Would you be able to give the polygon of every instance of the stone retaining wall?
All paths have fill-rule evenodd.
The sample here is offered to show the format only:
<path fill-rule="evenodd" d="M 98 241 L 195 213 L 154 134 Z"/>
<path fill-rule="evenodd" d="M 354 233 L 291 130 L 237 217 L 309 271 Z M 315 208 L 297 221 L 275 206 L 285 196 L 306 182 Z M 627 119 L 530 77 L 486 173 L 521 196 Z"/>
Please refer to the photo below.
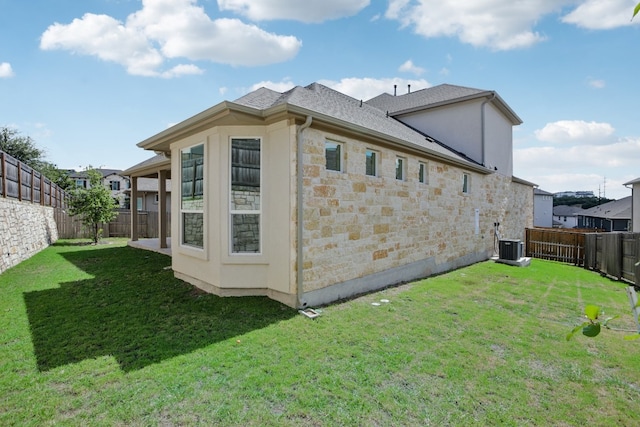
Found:
<path fill-rule="evenodd" d="M 54 208 L 0 197 L 0 273 L 1 273 L 29 258 L 56 241 L 58 237 L 57 227 L 54 216 Z"/>

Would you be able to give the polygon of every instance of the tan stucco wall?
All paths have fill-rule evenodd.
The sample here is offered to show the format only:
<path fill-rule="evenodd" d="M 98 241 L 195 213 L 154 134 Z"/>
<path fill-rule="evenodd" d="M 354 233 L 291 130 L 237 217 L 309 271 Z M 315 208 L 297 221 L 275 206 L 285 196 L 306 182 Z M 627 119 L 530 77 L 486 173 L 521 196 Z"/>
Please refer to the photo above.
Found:
<path fill-rule="evenodd" d="M 201 143 L 205 143 L 205 182 L 204 249 L 200 250 L 180 245 L 180 179 L 173 179 L 172 186 L 172 234 L 173 268 L 177 276 L 208 291 L 221 295 L 266 295 L 295 306 L 296 290 L 291 265 L 291 233 L 293 229 L 291 222 L 291 194 L 296 190 L 291 188 L 292 146 L 295 146 L 295 126 L 290 126 L 287 119 L 268 126 L 227 126 L 213 128 L 172 144 L 172 168 L 178 177 L 180 169 L 180 149 Z M 262 159 L 261 191 L 262 195 L 262 254 L 230 254 L 229 241 L 229 172 L 230 141 L 232 137 L 258 137 L 262 139 L 261 151 Z"/>
<path fill-rule="evenodd" d="M 533 188 L 511 182 L 511 178 L 498 174 L 482 175 L 436 161 L 374 146 L 360 141 L 309 129 L 305 134 L 305 176 L 304 291 L 307 292 L 430 258 L 438 265 L 452 262 L 469 254 L 484 254 L 485 259 L 493 254 L 494 246 L 494 222 L 500 222 L 499 231 L 503 237 L 524 239 L 524 228 L 532 225 Z M 326 138 L 344 143 L 346 158 L 344 172 L 327 171 L 325 167 L 324 144 Z M 382 156 L 380 177 L 365 176 L 365 152 L 367 148 L 378 149 Z M 395 156 L 402 156 L 408 160 L 407 179 L 399 182 L 395 177 Z M 418 161 L 428 162 L 429 184 L 418 183 Z M 462 194 L 462 173 L 469 173 L 471 178 L 471 190 L 469 194 Z M 479 229 L 476 235 L 475 209 L 479 209 Z"/>

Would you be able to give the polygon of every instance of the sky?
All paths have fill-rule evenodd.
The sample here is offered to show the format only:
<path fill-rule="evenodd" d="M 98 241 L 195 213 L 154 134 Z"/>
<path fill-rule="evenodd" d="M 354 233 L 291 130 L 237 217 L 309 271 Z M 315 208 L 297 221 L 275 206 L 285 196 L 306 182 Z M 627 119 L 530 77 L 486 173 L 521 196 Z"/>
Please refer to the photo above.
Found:
<path fill-rule="evenodd" d="M 496 91 L 525 123 L 514 128 L 514 175 L 534 183 L 547 192 L 584 191 L 616 199 L 632 195 L 622 184 L 640 176 L 640 85 L 636 84 L 640 68 L 640 17 L 631 19 L 636 0 L 211 0 L 0 0 L 0 126 L 8 126 L 31 138 L 59 168 L 80 169 L 90 166 L 124 170 L 154 155 L 135 146 L 139 142 L 224 100 L 232 101 L 261 86 L 281 91 L 318 82 L 364 101 L 398 86 L 399 95 L 410 85 L 413 91 L 444 83 Z"/>

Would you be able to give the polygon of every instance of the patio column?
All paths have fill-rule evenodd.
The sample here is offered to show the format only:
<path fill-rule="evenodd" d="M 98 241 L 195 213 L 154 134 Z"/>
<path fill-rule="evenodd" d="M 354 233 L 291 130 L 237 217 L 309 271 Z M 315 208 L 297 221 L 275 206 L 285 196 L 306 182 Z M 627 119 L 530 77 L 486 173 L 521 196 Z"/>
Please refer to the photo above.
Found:
<path fill-rule="evenodd" d="M 137 186 L 138 182 L 138 178 L 134 176 L 131 176 L 131 195 L 130 199 L 131 225 L 131 241 L 138 241 L 138 215 L 137 206 L 138 190 Z"/>
<path fill-rule="evenodd" d="M 166 188 L 167 170 L 159 170 L 158 173 L 158 214 L 159 228 L 160 248 L 167 248 L 167 237 L 166 214 Z"/>

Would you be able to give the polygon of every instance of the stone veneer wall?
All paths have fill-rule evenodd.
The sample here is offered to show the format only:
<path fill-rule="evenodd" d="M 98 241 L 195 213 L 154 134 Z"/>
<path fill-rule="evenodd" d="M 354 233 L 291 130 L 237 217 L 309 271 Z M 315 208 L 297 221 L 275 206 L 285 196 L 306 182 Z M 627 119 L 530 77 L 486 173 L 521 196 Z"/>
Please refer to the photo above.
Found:
<path fill-rule="evenodd" d="M 54 208 L 41 206 L 36 204 L 21 202 L 12 199 L 0 198 L 0 273 L 12 267 L 29 258 L 59 239 L 54 214 Z"/>
<path fill-rule="evenodd" d="M 524 239 L 525 228 L 533 225 L 533 188 L 512 182 L 510 177 L 494 174 L 484 175 L 432 160 L 378 147 L 356 140 L 308 129 L 305 135 L 304 162 L 305 166 L 304 179 L 304 291 L 309 292 L 427 260 L 439 271 L 488 258 L 494 253 L 494 223 L 498 222 L 500 237 Z M 326 171 L 324 145 L 326 138 L 344 143 L 344 172 Z M 379 177 L 365 176 L 365 152 L 366 148 L 375 149 L 380 153 Z M 395 162 L 397 155 L 406 159 L 406 180 L 395 180 Z M 418 179 L 419 162 L 427 163 L 428 184 L 420 183 Z M 462 194 L 463 172 L 470 175 L 470 194 Z M 476 209 L 478 209 L 478 228 L 476 233 Z M 393 278 L 386 278 L 389 284 L 393 284 Z"/>

